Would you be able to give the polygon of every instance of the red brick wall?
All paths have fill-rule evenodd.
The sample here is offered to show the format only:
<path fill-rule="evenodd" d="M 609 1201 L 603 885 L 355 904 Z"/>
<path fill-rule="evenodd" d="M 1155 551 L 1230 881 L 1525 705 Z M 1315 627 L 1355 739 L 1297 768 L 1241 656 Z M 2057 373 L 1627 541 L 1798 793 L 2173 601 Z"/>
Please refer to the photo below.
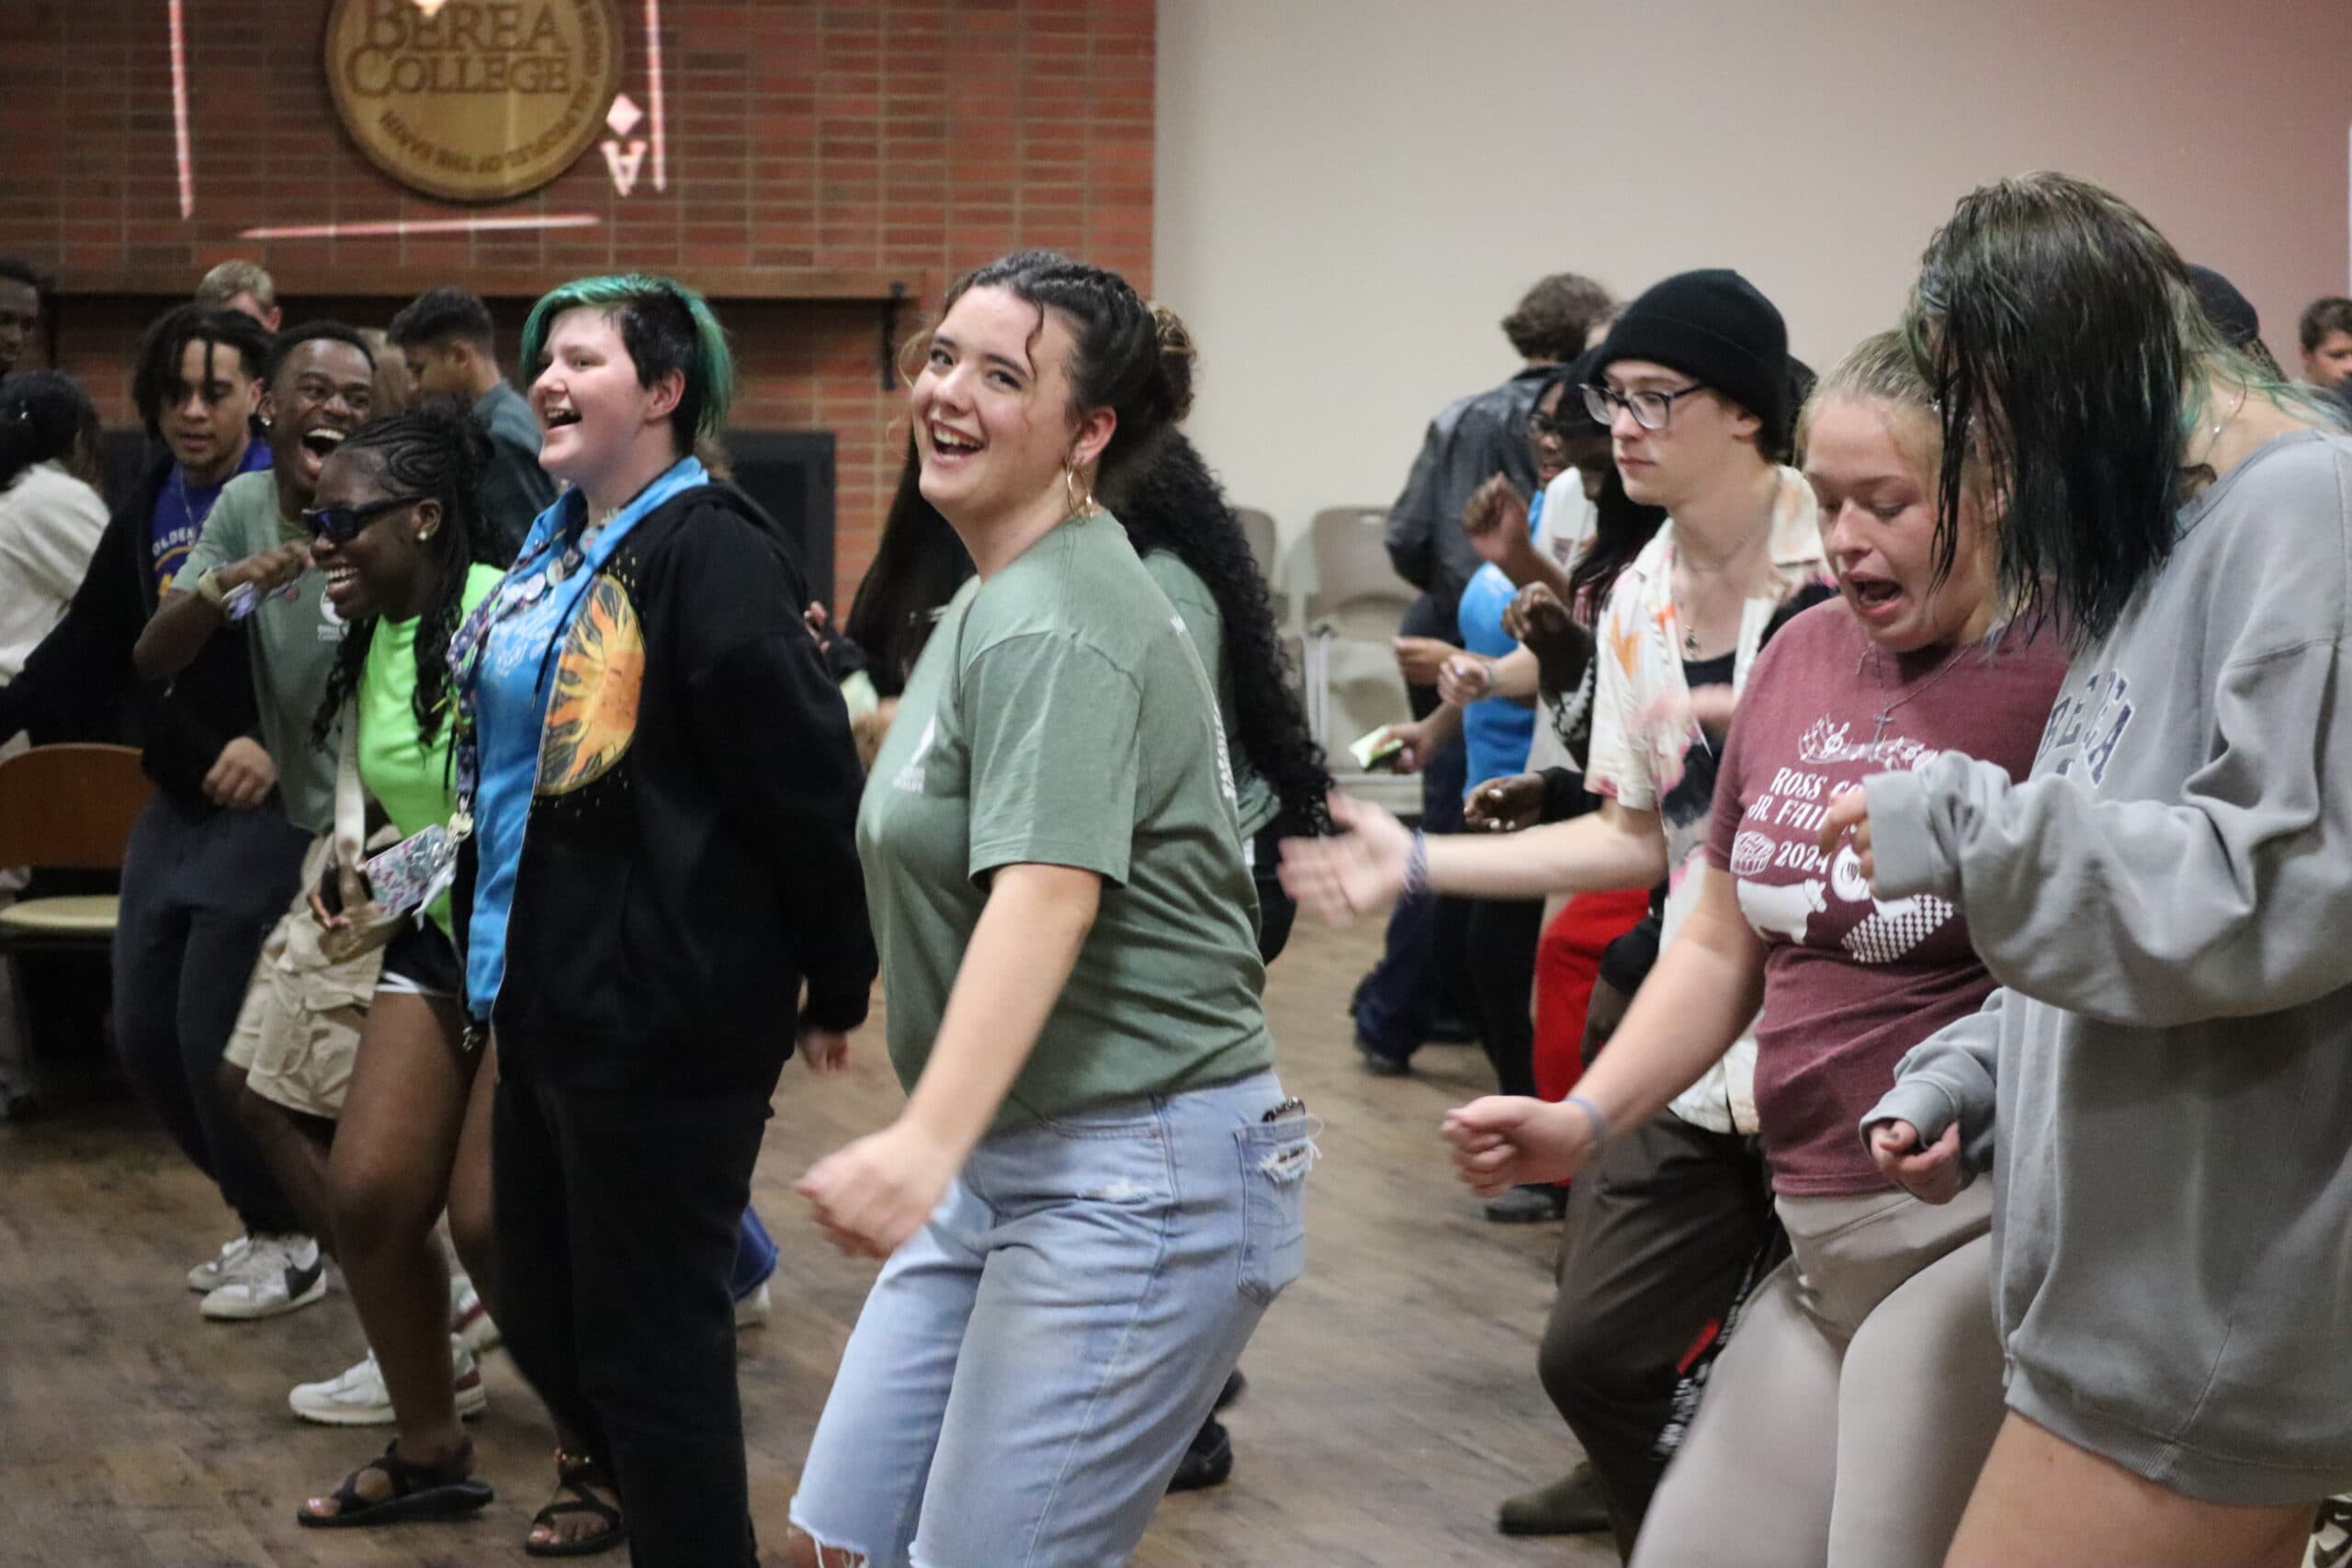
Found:
<path fill-rule="evenodd" d="M 761 269 L 763 288 L 836 295 L 903 276 L 932 295 L 953 273 L 1020 244 L 1061 247 L 1117 268 L 1148 288 L 1152 197 L 1154 0 L 662 0 L 668 189 L 654 191 L 650 156 L 632 195 L 619 197 L 596 150 L 540 192 L 489 209 L 407 193 L 360 157 L 335 118 L 321 62 L 327 0 L 185 0 L 195 213 L 179 215 L 165 0 L 0 0 L 0 246 L 60 275 L 59 359 L 87 384 L 111 422 L 129 420 L 125 367 L 139 328 L 166 302 L 154 292 L 229 255 L 249 255 L 319 286 L 286 300 L 291 317 L 332 304 L 360 324 L 380 324 L 401 300 L 370 277 L 398 267 L 401 297 L 421 272 L 460 284 L 490 268 L 538 288 L 586 271 L 699 266 Z M 899 402 L 878 385 L 879 306 L 839 299 L 721 301 L 743 366 L 737 422 L 748 426 L 833 430 L 839 439 L 837 581 L 845 594 L 863 572 L 898 463 L 888 429 Z M 602 220 L 597 228 L 479 236 L 255 242 L 237 237 L 253 226 L 585 211 Z M 622 0 L 622 91 L 649 108 L 643 0 Z M 521 299 L 492 301 L 503 322 L 519 321 Z"/>

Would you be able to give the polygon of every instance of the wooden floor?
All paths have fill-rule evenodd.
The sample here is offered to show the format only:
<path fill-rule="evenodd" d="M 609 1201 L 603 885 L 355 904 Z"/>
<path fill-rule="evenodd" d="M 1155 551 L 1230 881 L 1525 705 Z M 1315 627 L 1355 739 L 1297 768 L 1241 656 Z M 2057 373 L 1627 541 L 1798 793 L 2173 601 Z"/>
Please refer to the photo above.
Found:
<path fill-rule="evenodd" d="M 1329 1122 L 1312 1186 L 1308 1271 L 1272 1309 L 1244 1359 L 1251 1391 L 1228 1416 L 1238 1467 L 1225 1488 L 1166 1500 L 1135 1562 L 1149 1568 L 1362 1568 L 1371 1565 L 1607 1564 L 1615 1561 L 1601 1538 L 1513 1542 L 1492 1529 L 1497 1500 L 1563 1472 L 1575 1450 L 1533 1376 L 1534 1344 L 1549 1298 L 1554 1228 L 1490 1226 L 1452 1183 L 1436 1128 L 1443 1109 L 1492 1082 L 1476 1050 L 1430 1049 L 1411 1080 L 1373 1080 L 1357 1070 L 1341 1008 L 1374 951 L 1374 933 L 1307 929 L 1273 969 L 1269 996 L 1285 1082 Z M 355 1317 L 342 1296 L 269 1323 L 206 1323 L 180 1276 L 231 1230 L 209 1187 L 132 1108 L 113 1106 L 0 1129 L 0 1562 L 14 1568 L 404 1568 L 521 1563 L 526 1520 L 548 1495 L 549 1428 L 501 1354 L 487 1359 L 492 1408 L 474 1427 L 482 1472 L 501 1495 L 476 1521 L 320 1534 L 295 1526 L 294 1509 L 384 1442 L 387 1433 L 308 1427 L 286 1412 L 288 1385 L 337 1372 L 363 1349 Z M 759 1171 L 758 1203 L 783 1250 L 771 1321 L 741 1340 L 754 1515 L 770 1561 L 777 1561 L 788 1500 L 833 1368 L 873 1270 L 822 1246 L 788 1184 L 816 1156 L 888 1119 L 899 1096 L 870 1030 L 847 1077 L 820 1083 L 788 1067 Z"/>

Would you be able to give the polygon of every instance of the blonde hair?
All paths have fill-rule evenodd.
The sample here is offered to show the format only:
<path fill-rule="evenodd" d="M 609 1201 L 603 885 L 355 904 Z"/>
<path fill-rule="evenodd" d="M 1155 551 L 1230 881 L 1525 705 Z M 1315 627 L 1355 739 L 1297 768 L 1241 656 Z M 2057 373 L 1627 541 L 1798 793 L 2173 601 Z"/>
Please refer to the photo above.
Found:
<path fill-rule="evenodd" d="M 1917 465 L 1922 479 L 1932 490 L 1940 467 L 1942 439 L 1933 389 L 1920 370 L 1901 332 L 1889 331 L 1863 339 L 1816 383 L 1801 411 L 1796 426 L 1795 446 L 1800 465 L 1819 412 L 1833 401 L 1849 401 L 1883 406 L 1895 415 L 1890 422 L 1904 455 Z"/>
<path fill-rule="evenodd" d="M 274 308 L 277 302 L 275 283 L 269 273 L 254 261 L 239 258 L 220 262 L 206 273 L 193 296 L 199 303 L 222 307 L 241 294 L 250 294 L 264 311 Z"/>

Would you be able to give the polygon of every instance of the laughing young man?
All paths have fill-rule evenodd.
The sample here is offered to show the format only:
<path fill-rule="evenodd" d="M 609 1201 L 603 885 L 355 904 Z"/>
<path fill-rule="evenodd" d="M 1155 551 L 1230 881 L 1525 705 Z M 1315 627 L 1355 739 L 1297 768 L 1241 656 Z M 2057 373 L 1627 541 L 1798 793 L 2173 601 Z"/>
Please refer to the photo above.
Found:
<path fill-rule="evenodd" d="M 537 518 L 556 499 L 557 486 L 537 463 L 541 433 L 527 403 L 507 380 L 497 358 L 494 323 L 481 299 L 462 288 L 444 285 L 424 292 L 393 317 L 388 330 L 420 394 L 463 400 L 491 442 L 492 457 L 481 486 L 484 513 L 498 536 L 501 564 L 511 562 Z"/>
<path fill-rule="evenodd" d="M 309 555 L 310 537 L 301 521 L 325 457 L 368 418 L 372 400 L 374 360 L 355 331 L 336 323 L 311 323 L 285 333 L 273 351 L 261 411 L 274 460 L 268 473 L 245 475 L 226 487 L 132 653 L 141 678 L 164 682 L 195 663 L 231 628 L 241 629 L 248 646 L 257 728 L 297 862 L 268 915 L 276 919 L 294 897 L 303 872 L 303 847 L 330 834 L 334 817 L 334 756 L 313 739 L 313 727 L 344 630 Z M 255 1236 L 240 1268 L 205 1300 L 207 1316 L 237 1319 L 273 1315 L 315 1301 L 324 1292 L 323 1261 L 316 1238 L 322 1230 L 324 1155 L 348 1067 L 349 1032 L 320 1031 L 322 1058 L 297 1074 L 246 1080 L 256 1093 L 278 1086 L 259 1100 L 242 1093 L 240 1064 L 232 1060 L 215 1091 L 235 1096 L 301 1223 L 301 1233 Z M 329 1041 L 340 1041 L 341 1061 L 333 1059 Z M 235 988 L 242 998 L 246 971 L 239 971 Z M 232 619 L 249 598 L 251 612 Z"/>
<path fill-rule="evenodd" d="M 167 686 L 137 680 L 132 649 L 231 479 L 269 467 L 270 453 L 253 427 L 270 348 L 267 333 L 244 315 L 186 304 L 158 319 L 141 344 L 132 394 L 149 434 L 166 447 L 109 523 L 70 607 L 0 694 L 0 739 L 28 729 L 37 740 L 131 738 L 142 747 L 142 767 L 159 787 L 135 826 L 121 878 L 121 904 L 111 959 L 116 1035 L 127 1077 L 189 1159 L 215 1181 L 244 1234 L 189 1273 L 191 1287 L 210 1292 L 235 1277 L 255 1252 L 252 1241 L 298 1230 L 296 1216 L 217 1085 L 215 1069 L 264 935 L 294 891 L 304 839 L 276 803 L 276 767 L 254 736 L 256 713 L 243 632 L 210 639 Z"/>

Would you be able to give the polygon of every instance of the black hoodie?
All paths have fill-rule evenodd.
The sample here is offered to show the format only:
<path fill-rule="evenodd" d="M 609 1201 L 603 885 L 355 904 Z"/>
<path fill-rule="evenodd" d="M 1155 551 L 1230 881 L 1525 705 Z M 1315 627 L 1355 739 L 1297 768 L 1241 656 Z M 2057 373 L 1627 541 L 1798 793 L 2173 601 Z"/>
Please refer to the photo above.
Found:
<path fill-rule="evenodd" d="M 257 732 L 258 716 L 243 626 L 227 626 L 209 640 L 195 660 L 167 683 L 138 681 L 131 651 L 157 605 L 151 559 L 153 509 L 172 469 L 172 459 L 161 457 L 145 470 L 127 503 L 113 514 L 69 608 L 0 694 L 0 740 L 29 728 L 38 741 L 128 739 L 142 747 L 142 769 L 161 788 L 199 812 L 211 810 L 202 783 L 230 739 Z"/>
<path fill-rule="evenodd" d="M 617 545 L 538 677 L 556 683 L 516 871 L 503 983 L 492 1016 L 503 1070 L 582 1089 L 678 1094 L 770 1089 L 793 1045 L 800 982 L 808 981 L 807 1019 L 842 1031 L 862 1022 L 876 967 L 853 831 L 863 780 L 843 704 L 800 616 L 808 597 L 793 546 L 775 522 L 734 486 L 712 483 L 680 492 L 634 525 Z M 476 868 L 469 840 L 453 908 L 466 918 Z"/>

